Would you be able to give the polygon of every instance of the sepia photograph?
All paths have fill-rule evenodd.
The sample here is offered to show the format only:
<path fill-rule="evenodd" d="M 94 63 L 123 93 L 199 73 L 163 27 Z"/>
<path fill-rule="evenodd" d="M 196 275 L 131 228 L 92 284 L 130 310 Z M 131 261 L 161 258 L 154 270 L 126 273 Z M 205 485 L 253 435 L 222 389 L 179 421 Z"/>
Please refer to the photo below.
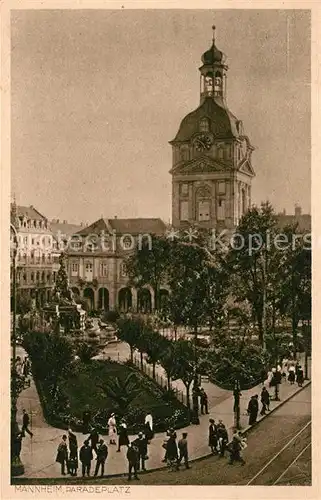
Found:
<path fill-rule="evenodd" d="M 11 375 L 8 405 L 10 436 L 10 483 L 20 492 L 30 492 L 35 485 L 64 486 L 73 494 L 80 484 L 100 489 L 100 493 L 135 486 L 312 486 L 311 397 L 312 360 L 311 269 L 311 10 L 307 9 L 199 9 L 107 8 L 37 9 L 10 10 L 10 288 L 10 323 Z"/>

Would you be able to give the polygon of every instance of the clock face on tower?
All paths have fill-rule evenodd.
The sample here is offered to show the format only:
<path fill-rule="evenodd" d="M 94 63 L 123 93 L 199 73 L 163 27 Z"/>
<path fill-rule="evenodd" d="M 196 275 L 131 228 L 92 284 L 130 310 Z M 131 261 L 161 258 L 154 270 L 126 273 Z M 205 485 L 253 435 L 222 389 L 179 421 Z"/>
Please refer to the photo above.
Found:
<path fill-rule="evenodd" d="M 212 137 L 210 135 L 206 134 L 199 134 L 194 140 L 194 146 L 196 150 L 197 151 L 201 151 L 208 150 L 212 147 L 213 141 Z"/>

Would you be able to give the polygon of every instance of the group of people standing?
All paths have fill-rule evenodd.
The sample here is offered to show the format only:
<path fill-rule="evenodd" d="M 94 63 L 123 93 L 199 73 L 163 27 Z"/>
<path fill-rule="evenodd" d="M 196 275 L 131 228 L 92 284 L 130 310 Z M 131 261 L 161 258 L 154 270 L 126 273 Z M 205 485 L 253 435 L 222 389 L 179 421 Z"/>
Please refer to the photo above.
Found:
<path fill-rule="evenodd" d="M 105 466 L 108 456 L 108 446 L 101 437 L 100 439 L 97 429 L 90 426 L 90 414 L 86 408 L 83 417 L 83 433 L 89 433 L 78 453 L 78 445 L 76 435 L 69 428 L 68 435 L 64 434 L 57 450 L 56 460 L 61 466 L 61 475 L 69 474 L 73 476 L 77 476 L 78 464 L 78 454 L 82 467 L 82 476 L 90 477 L 92 462 L 95 453 L 96 464 L 94 474 L 95 478 L 99 473 L 102 478 L 105 473 Z M 117 428 L 115 415 L 113 412 L 108 419 L 108 436 L 110 445 L 117 445 L 116 440 L 118 436 L 118 446 L 116 451 L 120 452 L 122 446 L 127 446 L 127 451 L 126 455 L 128 462 L 128 479 L 131 480 L 133 474 L 135 479 L 139 479 L 136 473 L 140 470 L 146 471 L 145 463 L 148 458 L 148 445 L 153 437 L 153 421 L 151 413 L 147 414 L 145 418 L 144 431 L 139 433 L 137 438 L 131 442 L 129 440 L 126 421 L 122 420 Z"/>
<path fill-rule="evenodd" d="M 24 377 L 25 379 L 25 387 L 30 387 L 30 386 L 31 364 L 28 356 L 25 356 L 23 359 L 19 356 L 17 356 L 15 360 L 15 370 L 18 376 Z"/>

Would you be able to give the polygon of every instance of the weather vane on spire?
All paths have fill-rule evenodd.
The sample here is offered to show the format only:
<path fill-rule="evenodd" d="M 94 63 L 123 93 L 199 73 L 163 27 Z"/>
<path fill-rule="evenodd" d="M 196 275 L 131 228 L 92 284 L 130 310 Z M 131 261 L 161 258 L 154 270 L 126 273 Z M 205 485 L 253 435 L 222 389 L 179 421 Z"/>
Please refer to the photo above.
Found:
<path fill-rule="evenodd" d="M 215 34 L 216 26 L 214 25 L 212 26 L 213 34 L 213 38 L 212 39 L 214 44 L 215 42 Z"/>

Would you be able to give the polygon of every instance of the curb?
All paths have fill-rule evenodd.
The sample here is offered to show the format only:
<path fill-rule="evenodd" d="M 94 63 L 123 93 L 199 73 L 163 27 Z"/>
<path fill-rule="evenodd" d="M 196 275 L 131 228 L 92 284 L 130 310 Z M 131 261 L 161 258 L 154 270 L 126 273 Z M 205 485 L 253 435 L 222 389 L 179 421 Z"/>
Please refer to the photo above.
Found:
<path fill-rule="evenodd" d="M 242 435 L 246 435 L 250 431 L 255 428 L 256 428 L 259 423 L 270 415 L 310 385 L 311 385 L 311 380 L 307 380 L 306 383 L 292 394 L 284 399 L 285 400 L 280 401 L 278 405 L 271 409 L 269 413 L 265 415 L 260 417 L 258 421 L 253 425 L 249 425 L 240 431 Z M 61 477 L 55 478 L 42 478 L 23 477 L 15 479 L 13 484 L 17 484 L 21 482 L 27 482 L 28 480 L 45 481 L 49 481 L 55 479 L 58 483 L 61 481 L 66 481 L 66 479 Z M 188 461 L 192 463 L 198 462 L 213 456 L 211 452 L 207 454 Z M 167 470 L 167 465 L 162 466 L 150 469 L 143 473 L 143 475 L 158 471 Z M 123 472 L 125 473 L 109 474 L 106 475 L 106 479 L 113 478 L 118 478 L 127 477 L 127 472 Z M 78 482 L 80 478 L 86 482 L 88 481 L 80 476 L 67 478 L 73 483 Z M 91 480 L 95 481 L 95 477 L 90 477 Z"/>

